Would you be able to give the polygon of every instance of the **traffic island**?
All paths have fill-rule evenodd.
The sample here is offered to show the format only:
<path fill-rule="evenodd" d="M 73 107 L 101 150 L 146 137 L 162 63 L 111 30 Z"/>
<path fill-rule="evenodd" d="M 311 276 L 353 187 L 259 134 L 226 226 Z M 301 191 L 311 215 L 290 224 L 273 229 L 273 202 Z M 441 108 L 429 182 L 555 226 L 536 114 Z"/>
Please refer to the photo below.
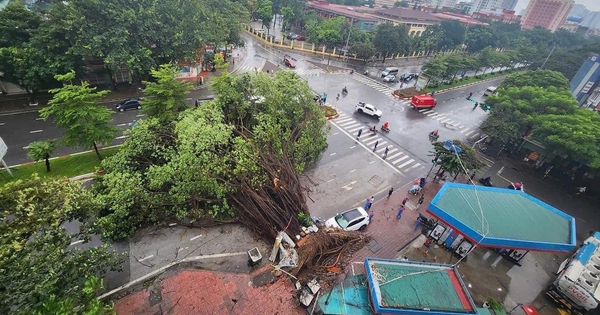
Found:
<path fill-rule="evenodd" d="M 335 109 L 329 105 L 323 105 L 322 108 L 328 120 L 334 119 L 338 117 L 339 115 L 339 114 L 336 109 Z"/>

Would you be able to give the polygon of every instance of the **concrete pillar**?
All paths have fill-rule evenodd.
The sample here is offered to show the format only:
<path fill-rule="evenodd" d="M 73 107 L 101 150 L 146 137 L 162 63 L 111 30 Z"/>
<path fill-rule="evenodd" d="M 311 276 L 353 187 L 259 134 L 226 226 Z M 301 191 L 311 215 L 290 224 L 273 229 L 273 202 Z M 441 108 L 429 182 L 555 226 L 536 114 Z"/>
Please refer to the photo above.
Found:
<path fill-rule="evenodd" d="M 492 252 L 493 251 L 489 250 L 483 255 L 482 260 L 487 260 L 490 256 Z"/>
<path fill-rule="evenodd" d="M 496 268 L 498 263 L 502 260 L 502 256 L 500 255 L 492 264 L 491 266 L 494 268 Z"/>

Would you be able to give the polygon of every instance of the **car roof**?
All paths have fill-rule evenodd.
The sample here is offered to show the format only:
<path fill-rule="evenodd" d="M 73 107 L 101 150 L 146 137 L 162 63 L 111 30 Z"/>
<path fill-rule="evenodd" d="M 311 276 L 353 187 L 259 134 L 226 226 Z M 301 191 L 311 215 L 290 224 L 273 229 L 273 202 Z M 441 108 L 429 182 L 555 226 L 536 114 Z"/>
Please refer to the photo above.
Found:
<path fill-rule="evenodd" d="M 345 219 L 349 222 L 357 218 L 366 216 L 367 215 L 365 210 L 361 207 L 356 208 L 352 209 L 346 211 L 341 214 L 344 218 Z"/>

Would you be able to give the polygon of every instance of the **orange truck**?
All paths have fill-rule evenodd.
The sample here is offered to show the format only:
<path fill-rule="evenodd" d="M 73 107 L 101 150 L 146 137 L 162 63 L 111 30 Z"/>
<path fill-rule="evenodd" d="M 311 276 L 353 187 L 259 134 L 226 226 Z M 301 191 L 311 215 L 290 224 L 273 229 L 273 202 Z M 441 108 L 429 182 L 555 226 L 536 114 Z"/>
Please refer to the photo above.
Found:
<path fill-rule="evenodd" d="M 434 108 L 437 104 L 437 101 L 433 97 L 428 94 L 424 94 L 420 95 L 416 95 L 412 97 L 411 104 L 413 108 L 413 109 L 417 109 L 426 108 L 430 109 Z"/>

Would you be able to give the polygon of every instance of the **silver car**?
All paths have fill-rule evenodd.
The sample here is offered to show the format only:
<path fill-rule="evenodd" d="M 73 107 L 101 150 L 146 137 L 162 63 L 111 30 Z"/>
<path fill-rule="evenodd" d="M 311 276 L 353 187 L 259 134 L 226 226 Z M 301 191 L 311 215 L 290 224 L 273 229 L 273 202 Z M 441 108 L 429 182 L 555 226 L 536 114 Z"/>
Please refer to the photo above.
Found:
<path fill-rule="evenodd" d="M 385 77 L 384 76 L 383 82 L 391 83 L 396 82 L 396 76 L 394 75 L 389 75 Z"/>

